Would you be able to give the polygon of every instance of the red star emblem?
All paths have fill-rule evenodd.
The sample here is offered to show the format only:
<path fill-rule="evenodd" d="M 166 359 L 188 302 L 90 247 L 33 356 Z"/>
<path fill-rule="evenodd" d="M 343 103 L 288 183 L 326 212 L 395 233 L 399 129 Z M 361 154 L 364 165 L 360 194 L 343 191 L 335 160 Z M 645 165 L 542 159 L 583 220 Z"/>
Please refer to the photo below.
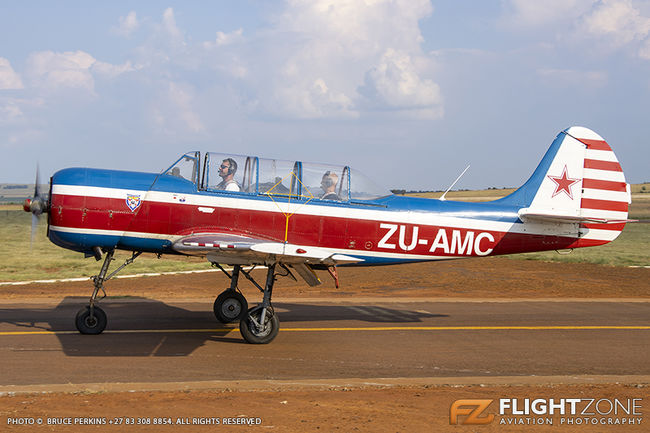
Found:
<path fill-rule="evenodd" d="M 553 181 L 556 185 L 555 191 L 552 195 L 553 198 L 561 192 L 565 192 L 569 198 L 573 200 L 573 198 L 571 190 L 571 186 L 581 181 L 579 179 L 569 178 L 566 165 L 565 165 L 562 172 L 562 175 L 559 177 L 548 175 L 547 177 Z"/>

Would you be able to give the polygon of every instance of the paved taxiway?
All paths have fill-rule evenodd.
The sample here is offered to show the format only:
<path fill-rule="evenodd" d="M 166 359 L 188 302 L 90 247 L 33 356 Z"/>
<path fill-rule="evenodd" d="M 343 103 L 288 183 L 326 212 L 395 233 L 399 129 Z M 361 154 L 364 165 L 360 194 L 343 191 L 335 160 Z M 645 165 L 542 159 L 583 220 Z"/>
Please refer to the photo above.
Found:
<path fill-rule="evenodd" d="M 159 301 L 148 299 L 106 299 L 101 304 L 108 316 L 109 324 L 104 334 L 96 336 L 79 335 L 74 328 L 73 320 L 78 309 L 86 302 L 86 298 L 66 298 L 60 302 L 0 303 L 0 386 L 99 383 L 207 381 L 211 380 L 383 378 L 494 376 L 649 375 L 648 350 L 650 346 L 650 302 L 584 301 L 441 302 L 434 299 L 381 298 L 373 302 L 355 301 L 333 302 L 309 300 L 277 300 L 274 304 L 281 320 L 281 332 L 272 344 L 257 346 L 244 343 L 236 326 L 225 326 L 214 322 L 210 302 Z"/>

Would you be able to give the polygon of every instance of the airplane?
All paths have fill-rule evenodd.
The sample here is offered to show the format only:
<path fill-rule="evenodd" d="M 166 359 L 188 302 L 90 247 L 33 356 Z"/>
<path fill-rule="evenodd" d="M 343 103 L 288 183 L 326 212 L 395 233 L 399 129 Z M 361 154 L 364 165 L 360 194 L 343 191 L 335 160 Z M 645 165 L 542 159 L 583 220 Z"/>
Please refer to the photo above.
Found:
<path fill-rule="evenodd" d="M 81 334 L 100 334 L 108 324 L 106 314 L 99 306 L 96 298 L 104 283 L 143 253 L 201 256 L 223 271 L 231 285 L 218 295 L 212 307 L 216 318 L 223 323 L 239 321 L 240 332 L 247 343 L 260 344 L 270 343 L 279 333 L 279 319 L 271 304 L 274 282 L 278 277 L 300 275 L 310 287 L 321 283 L 315 270 L 328 270 L 338 286 L 337 266 L 373 266 L 597 246 L 613 241 L 626 225 L 631 192 L 615 154 L 603 138 L 588 128 L 573 126 L 559 133 L 530 178 L 513 193 L 494 201 L 476 203 L 395 195 L 377 186 L 361 173 L 349 167 L 217 153 L 188 152 L 159 174 L 87 168 L 69 168 L 58 171 L 50 178 L 49 195 L 40 193 L 37 185 L 33 198 L 24 202 L 24 209 L 35 216 L 47 213 L 48 237 L 54 244 L 103 261 L 99 274 L 93 277 L 93 288 L 89 303 L 76 315 L 75 326 Z M 251 308 L 237 285 L 242 275 L 261 291 L 264 300 Z M 113 272 L 107 275 L 115 250 L 130 250 L 132 256 Z M 251 275 L 251 267 L 266 266 L 266 281 L 260 284 Z"/>

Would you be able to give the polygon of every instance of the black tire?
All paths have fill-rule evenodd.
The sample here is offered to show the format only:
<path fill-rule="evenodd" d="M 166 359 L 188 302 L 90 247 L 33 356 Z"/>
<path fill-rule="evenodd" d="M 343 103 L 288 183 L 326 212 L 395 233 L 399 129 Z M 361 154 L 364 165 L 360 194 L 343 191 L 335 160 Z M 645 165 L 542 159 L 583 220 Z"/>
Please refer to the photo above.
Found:
<path fill-rule="evenodd" d="M 93 309 L 93 317 L 90 316 L 90 307 L 86 306 L 77 313 L 75 322 L 77 330 L 82 334 L 94 335 L 102 333 L 106 327 L 107 323 L 107 317 L 104 311 L 100 308 L 96 306 Z"/>
<path fill-rule="evenodd" d="M 242 320 L 246 315 L 248 308 L 247 300 L 245 298 L 242 294 L 234 290 L 226 290 L 219 295 L 214 302 L 213 309 L 214 314 L 217 320 L 223 324 Z"/>
<path fill-rule="evenodd" d="M 268 344 L 276 337 L 279 331 L 279 317 L 274 313 L 272 308 L 267 308 L 265 318 L 264 328 L 260 331 L 255 324 L 250 318 L 250 315 L 258 321 L 261 315 L 262 308 L 258 306 L 250 309 L 248 311 L 245 318 L 240 321 L 240 331 L 243 337 L 248 343 L 255 344 Z"/>

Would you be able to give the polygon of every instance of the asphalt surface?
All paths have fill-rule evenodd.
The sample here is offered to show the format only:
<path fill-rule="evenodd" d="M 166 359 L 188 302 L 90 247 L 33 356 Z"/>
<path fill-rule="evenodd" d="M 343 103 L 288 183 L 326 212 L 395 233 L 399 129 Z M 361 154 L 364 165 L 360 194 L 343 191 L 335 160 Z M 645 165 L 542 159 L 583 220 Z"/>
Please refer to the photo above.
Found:
<path fill-rule="evenodd" d="M 97 336 L 79 335 L 74 328 L 74 316 L 87 298 L 67 298 L 59 303 L 0 303 L 0 385 L 206 381 L 210 380 L 388 378 L 495 376 L 650 375 L 647 350 L 650 345 L 650 302 L 583 301 L 441 302 L 434 300 L 379 299 L 375 302 L 320 302 L 305 300 L 273 302 L 281 320 L 281 334 L 269 345 L 250 345 L 243 342 L 236 325 L 224 326 L 215 321 L 208 303 L 172 301 L 167 303 L 149 299 L 104 300 L 102 305 L 108 316 L 108 330 Z"/>

